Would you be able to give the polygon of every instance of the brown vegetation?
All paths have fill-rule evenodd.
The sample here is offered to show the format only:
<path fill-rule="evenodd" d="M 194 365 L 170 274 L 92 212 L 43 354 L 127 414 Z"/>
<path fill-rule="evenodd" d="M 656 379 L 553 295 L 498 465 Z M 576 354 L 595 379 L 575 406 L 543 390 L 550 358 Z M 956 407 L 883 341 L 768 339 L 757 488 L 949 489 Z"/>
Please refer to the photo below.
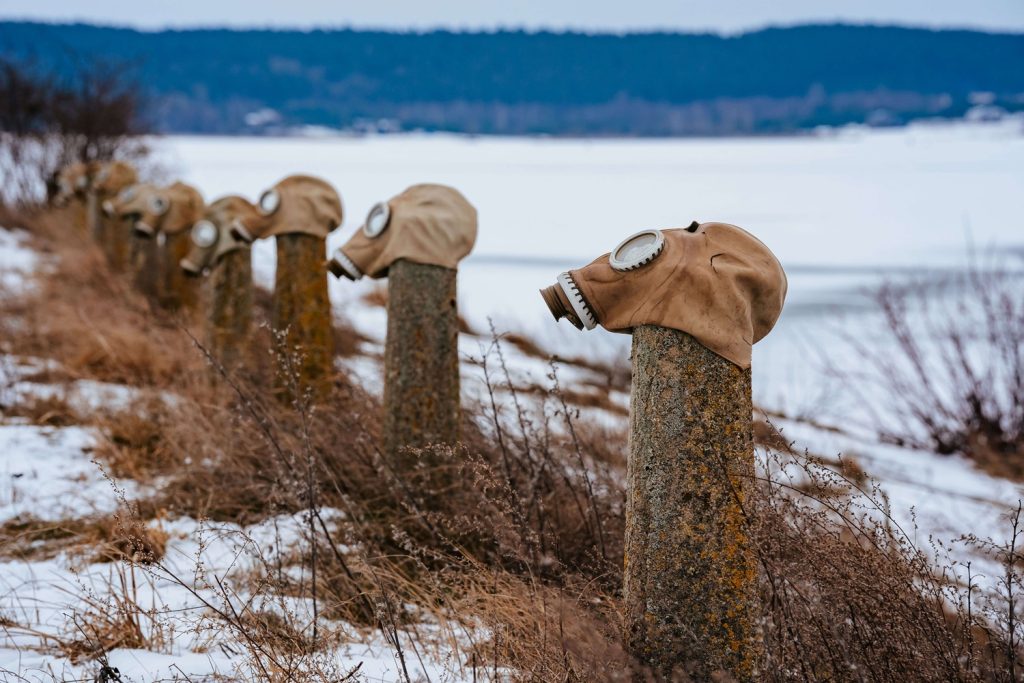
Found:
<path fill-rule="evenodd" d="M 446 653 L 455 669 L 478 680 L 623 681 L 646 676 L 620 647 L 625 437 L 579 419 L 574 390 L 553 386 L 527 396 L 510 379 L 497 338 L 482 361 L 491 398 L 466 410 L 459 446 L 410 452 L 411 467 L 398 472 L 380 452 L 380 402 L 342 375 L 334 379 L 327 400 L 315 409 L 300 400 L 284 407 L 271 398 L 272 376 L 256 371 L 211 382 L 203 350 L 186 332 L 191 323 L 155 312 L 104 266 L 94 248 L 69 238 L 45 216 L 23 219 L 51 260 L 30 292 L 0 301 L 4 334 L 15 353 L 56 359 L 73 375 L 159 389 L 164 393 L 124 410 L 75 417 L 96 426 L 104 438 L 96 454 L 114 473 L 161 485 L 138 506 L 125 534 L 101 536 L 96 521 L 2 529 L 16 547 L 58 550 L 94 537 L 110 556 L 132 559 L 115 602 L 75 615 L 80 634 L 62 645 L 70 655 L 103 663 L 103 653 L 116 646 L 161 647 L 159 618 L 132 602 L 131 571 L 176 580 L 161 558 L 163 542 L 144 521 L 166 515 L 252 524 L 287 513 L 299 513 L 307 534 L 298 546 L 254 557 L 255 570 L 231 576 L 256 596 L 303 596 L 315 606 L 311 622 L 286 611 L 230 610 L 233 595 L 224 588 L 221 602 L 206 600 L 207 616 L 231 632 L 249 657 L 254 677 L 298 681 L 321 665 L 318 653 L 343 628 L 370 628 L 390 645 L 400 666 L 425 652 Z M 792 452 L 775 430 L 757 426 L 760 442 L 768 445 L 744 521 L 757 557 L 763 680 L 1010 681 L 1017 676 L 1020 629 L 1014 593 L 1020 586 L 1017 546 L 987 546 L 1006 568 L 1008 592 L 980 598 L 960 569 L 921 547 L 888 516 L 883 499 L 852 463 L 826 465 Z M 252 338 L 253 367 L 269 365 L 270 334 L 261 328 Z M 303 568 L 300 582 L 286 568 Z"/>
<path fill-rule="evenodd" d="M 56 74 L 28 61 L 3 58 L 0 62 L 0 172 L 0 201 L 10 205 L 35 205 L 53 197 L 56 191 L 55 178 L 61 168 L 74 162 L 108 161 L 116 158 L 137 161 L 144 159 L 148 151 L 141 136 L 148 132 L 143 120 L 142 91 L 127 65 L 97 61 L 82 61 L 70 76 Z"/>
<path fill-rule="evenodd" d="M 891 343 L 869 345 L 860 334 L 847 340 L 862 361 L 862 369 L 876 394 L 861 401 L 864 406 L 876 406 L 874 420 L 882 440 L 899 445 L 918 448 L 941 454 L 963 454 L 994 475 L 1024 480 L 1024 276 L 1024 270 L 993 265 L 976 265 L 965 272 L 881 287 L 874 296 L 883 320 L 880 333 Z"/>

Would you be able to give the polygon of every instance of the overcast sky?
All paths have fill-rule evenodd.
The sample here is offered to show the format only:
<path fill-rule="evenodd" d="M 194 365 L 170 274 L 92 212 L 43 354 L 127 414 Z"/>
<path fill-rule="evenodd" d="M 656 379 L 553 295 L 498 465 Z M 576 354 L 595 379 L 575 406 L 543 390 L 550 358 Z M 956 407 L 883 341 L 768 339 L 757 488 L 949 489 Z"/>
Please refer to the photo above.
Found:
<path fill-rule="evenodd" d="M 355 0 L 175 0 L 171 2 L 129 2 L 106 0 L 4 0 L 0 5 L 0 17 L 64 21 L 76 20 L 150 28 L 193 26 L 225 26 L 328 27 L 346 26 L 421 29 L 439 27 L 470 29 L 509 27 L 619 31 L 650 29 L 679 30 L 708 30 L 731 33 L 764 26 L 839 20 L 860 23 L 890 23 L 935 27 L 968 27 L 1017 32 L 1024 31 L 1024 0 Z"/>

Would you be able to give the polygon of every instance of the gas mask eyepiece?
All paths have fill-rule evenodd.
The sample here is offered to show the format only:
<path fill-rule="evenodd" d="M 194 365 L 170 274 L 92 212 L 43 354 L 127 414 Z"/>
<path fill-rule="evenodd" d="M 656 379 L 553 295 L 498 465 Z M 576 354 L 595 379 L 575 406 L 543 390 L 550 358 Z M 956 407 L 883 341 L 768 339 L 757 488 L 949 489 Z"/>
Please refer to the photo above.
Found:
<path fill-rule="evenodd" d="M 161 216 L 167 213 L 170 207 L 170 203 L 166 198 L 159 195 L 155 195 L 149 199 L 149 211 L 155 215 Z"/>
<path fill-rule="evenodd" d="M 661 253 L 664 248 L 665 241 L 663 233 L 659 230 L 645 230 L 634 234 L 619 243 L 610 254 L 609 263 L 614 270 L 624 272 L 636 269 L 652 261 Z"/>
<path fill-rule="evenodd" d="M 218 230 L 214 224 L 207 220 L 199 220 L 193 227 L 191 233 L 191 239 L 194 245 L 202 249 L 207 249 L 212 247 L 217 242 L 218 234 Z"/>
<path fill-rule="evenodd" d="M 386 202 L 379 202 L 370 209 L 363 227 L 363 233 L 370 238 L 375 238 L 382 234 L 389 224 L 391 216 L 390 205 Z"/>
<path fill-rule="evenodd" d="M 265 216 L 271 215 L 277 211 L 280 206 L 280 195 L 276 190 L 271 189 L 264 192 L 260 198 L 258 204 L 260 212 Z"/>

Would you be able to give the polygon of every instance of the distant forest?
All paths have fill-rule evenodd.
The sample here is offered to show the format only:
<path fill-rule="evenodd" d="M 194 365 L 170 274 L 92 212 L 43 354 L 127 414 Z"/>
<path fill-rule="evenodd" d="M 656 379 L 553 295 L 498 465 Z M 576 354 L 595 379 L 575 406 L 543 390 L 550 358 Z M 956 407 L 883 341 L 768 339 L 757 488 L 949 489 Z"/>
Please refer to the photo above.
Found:
<path fill-rule="evenodd" d="M 0 55 L 68 79 L 82 63 L 101 61 L 130 67 L 145 93 L 152 126 L 164 132 L 277 134 L 312 125 L 349 130 L 424 130 L 487 134 L 610 135 L 720 135 L 788 133 L 819 126 L 861 122 L 891 126 L 922 117 L 960 117 L 978 101 L 1007 110 L 1024 110 L 1024 34 L 841 25 L 816 25 L 769 29 L 728 37 L 709 34 L 648 33 L 623 35 L 510 31 L 405 33 L 353 30 L 284 31 L 203 29 L 150 32 L 85 25 L 0 22 Z"/>

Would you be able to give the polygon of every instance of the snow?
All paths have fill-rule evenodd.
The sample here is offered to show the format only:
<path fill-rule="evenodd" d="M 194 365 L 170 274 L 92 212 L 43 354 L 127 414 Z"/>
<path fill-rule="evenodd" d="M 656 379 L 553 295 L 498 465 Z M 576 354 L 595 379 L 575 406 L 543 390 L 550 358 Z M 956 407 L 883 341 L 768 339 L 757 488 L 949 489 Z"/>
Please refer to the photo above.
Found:
<path fill-rule="evenodd" d="M 54 429 L 29 425 L 3 424 L 0 428 L 0 524 L 22 515 L 42 520 L 57 520 L 80 517 L 85 514 L 114 511 L 118 502 L 110 484 L 98 466 L 92 462 L 89 454 L 95 443 L 94 435 L 90 430 L 76 427 Z"/>
<path fill-rule="evenodd" d="M 753 231 L 775 250 L 788 270 L 790 290 L 785 312 L 774 332 L 754 349 L 754 385 L 757 404 L 791 417 L 772 420 L 797 447 L 828 458 L 844 452 L 881 483 L 895 520 L 925 545 L 932 536 L 947 543 L 969 533 L 1001 539 L 1007 535 L 1005 514 L 1024 494 L 1020 485 L 982 473 L 967 460 L 880 444 L 867 427 L 866 388 L 828 374 L 828 364 L 855 370 L 861 359 L 838 339 L 845 333 L 876 341 L 866 289 L 884 281 L 963 265 L 965 245 L 1019 247 L 1024 241 L 1018 216 L 1024 185 L 1024 138 L 1021 119 L 995 124 L 920 125 L 894 130 L 851 129 L 818 137 L 704 140 L 604 140 L 476 139 L 439 135 L 306 139 L 169 137 L 155 143 L 208 198 L 238 191 L 252 198 L 284 175 L 300 172 L 321 175 L 339 187 L 346 205 L 345 226 L 329 239 L 332 249 L 345 241 L 373 203 L 419 181 L 447 182 L 461 189 L 480 211 L 481 227 L 476 252 L 459 268 L 460 311 L 480 336 L 462 335 L 459 343 L 465 400 L 485 400 L 481 359 L 502 384 L 505 378 L 491 347 L 489 328 L 516 331 L 559 355 L 622 364 L 628 357 L 629 337 L 553 323 L 537 292 L 561 271 L 586 263 L 629 233 L 645 227 L 687 224 L 692 219 L 732 221 Z M 154 651 L 117 649 L 108 656 L 127 682 L 237 674 L 245 669 L 243 650 L 226 629 L 200 637 L 201 601 L 223 598 L 195 576 L 230 577 L 232 571 L 258 566 L 261 557 L 302 542 L 305 521 L 301 512 L 247 528 L 187 519 L 155 521 L 171 536 L 162 570 L 139 574 L 138 603 L 157 606 L 176 635 Z M 54 521 L 117 509 L 119 492 L 89 456 L 97 435 L 83 427 L 37 427 L 0 416 L 0 524 L 23 514 Z M 69 612 L 83 609 L 85 595 L 106 595 L 118 584 L 117 564 L 80 565 L 62 555 L 42 561 L 0 563 L 0 614 L 41 633 L 67 634 Z M 44 371 L 60 371 L 51 361 L 0 356 L 0 403 L 59 395 L 80 411 L 130 407 L 139 390 L 85 380 L 52 385 L 28 379 Z M 362 299 L 381 283 L 330 280 L 335 311 L 368 338 L 358 355 L 337 361 L 372 392 L 380 393 L 386 312 Z M 40 649 L 39 638 L 23 630 L 0 628 L 0 668 L 34 680 L 90 678 L 96 671 Z M 328 655 L 344 672 L 361 662 L 363 680 L 398 681 L 397 664 L 381 633 L 333 624 L 350 636 Z M 40 262 L 23 232 L 0 230 L 0 290 L 18 291 Z M 506 343 L 501 348 L 514 386 L 547 385 L 550 365 Z M 409 665 L 434 680 L 463 680 L 456 663 L 430 656 Z M 265 287 L 273 286 L 274 244 L 263 241 L 254 247 L 254 276 Z M 559 381 L 579 391 L 602 381 L 592 370 L 560 365 Z M 258 596 L 262 608 L 303 614 L 309 605 L 279 596 Z M 583 415 L 621 430 L 626 424 L 621 412 L 587 408 Z M 954 559 L 975 561 L 980 572 L 996 573 L 963 544 L 952 544 Z M 798 417 L 812 417 L 842 426 L 842 432 L 813 426 Z M 129 497 L 141 491 L 134 482 L 117 482 Z M 628 408 L 628 395 L 614 390 L 609 399 Z M 539 415 L 545 408 L 534 400 L 527 408 Z M 188 578 L 184 587 L 167 574 Z M 329 521 L 342 513 L 323 511 Z"/>
<path fill-rule="evenodd" d="M 0 290 L 16 291 L 24 287 L 28 277 L 36 268 L 38 261 L 38 254 L 26 245 L 28 234 L 19 230 L 5 230 L 0 227 Z"/>

